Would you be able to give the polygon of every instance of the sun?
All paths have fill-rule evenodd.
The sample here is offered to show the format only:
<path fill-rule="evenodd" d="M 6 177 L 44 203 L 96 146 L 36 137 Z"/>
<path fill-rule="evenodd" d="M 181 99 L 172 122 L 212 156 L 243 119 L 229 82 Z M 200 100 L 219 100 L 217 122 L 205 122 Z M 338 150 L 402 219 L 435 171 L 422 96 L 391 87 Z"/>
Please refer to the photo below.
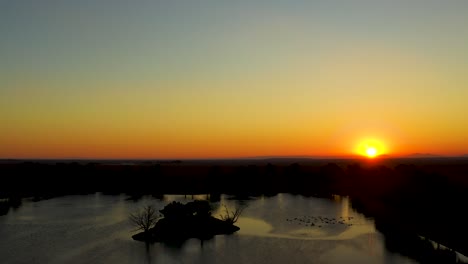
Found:
<path fill-rule="evenodd" d="M 388 148 L 387 150 L 386 144 L 384 144 L 382 140 L 378 140 L 374 138 L 366 138 L 360 140 L 355 149 L 355 153 L 359 155 L 364 156 L 368 158 L 375 158 L 384 154 L 388 154 Z"/>
<path fill-rule="evenodd" d="M 368 147 L 366 150 L 366 155 L 370 158 L 371 158 L 375 157 L 378 153 L 376 148 L 374 147 Z"/>

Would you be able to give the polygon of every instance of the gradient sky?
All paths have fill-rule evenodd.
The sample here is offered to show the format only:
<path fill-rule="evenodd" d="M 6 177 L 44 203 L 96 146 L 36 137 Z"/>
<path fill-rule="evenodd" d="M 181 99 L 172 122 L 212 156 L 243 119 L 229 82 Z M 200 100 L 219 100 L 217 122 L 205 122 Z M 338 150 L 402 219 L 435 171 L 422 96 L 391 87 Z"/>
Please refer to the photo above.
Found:
<path fill-rule="evenodd" d="M 468 153 L 468 1 L 285 1 L 221 1 L 198 1 L 0 0 L 0 158 L 192 158 L 279 155 L 317 155 L 324 156 L 352 154 L 364 140 L 375 139 L 386 147 L 384 152 L 391 154 L 428 153 L 455 155 Z"/>

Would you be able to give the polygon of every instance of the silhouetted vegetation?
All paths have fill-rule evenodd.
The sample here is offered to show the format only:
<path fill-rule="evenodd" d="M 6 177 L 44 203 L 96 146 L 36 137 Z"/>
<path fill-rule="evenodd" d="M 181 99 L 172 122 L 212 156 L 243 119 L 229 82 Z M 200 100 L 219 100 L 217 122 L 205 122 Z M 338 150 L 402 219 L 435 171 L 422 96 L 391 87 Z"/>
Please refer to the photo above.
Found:
<path fill-rule="evenodd" d="M 129 215 L 129 219 L 132 224 L 138 228 L 135 230 L 142 230 L 143 232 L 147 232 L 152 228 L 153 228 L 159 219 L 160 218 L 153 206 L 149 205 L 150 206 L 146 206 L 140 211 Z"/>
<path fill-rule="evenodd" d="M 384 235 L 386 248 L 390 251 L 398 253 L 416 260 L 420 263 L 465 263 L 458 259 L 456 254 L 453 250 L 441 247 L 440 245 L 435 246 L 434 243 L 425 238 L 409 232 L 403 232 L 399 229 L 377 221 L 377 227 Z"/>
<path fill-rule="evenodd" d="M 224 214 L 221 214 L 220 216 L 221 220 L 222 220 L 230 224 L 233 224 L 237 222 L 241 214 L 244 209 L 244 207 L 240 207 L 238 206 L 233 209 L 235 210 L 229 210 L 227 206 L 225 205 L 223 205 L 224 209 Z"/>
<path fill-rule="evenodd" d="M 189 238 L 209 239 L 215 235 L 222 234 L 230 234 L 240 229 L 232 224 L 235 222 L 225 221 L 212 217 L 211 212 L 211 207 L 208 201 L 201 201 L 197 200 L 186 204 L 178 202 L 173 202 L 167 205 L 160 211 L 165 217 L 161 219 L 152 227 L 146 230 L 133 236 L 135 240 L 150 242 L 159 242 L 180 243 Z M 142 216 L 153 216 L 155 212 L 148 213 L 147 206 L 143 211 Z"/>
<path fill-rule="evenodd" d="M 218 201 L 221 193 L 234 194 L 241 199 L 247 199 L 251 196 L 264 195 L 270 196 L 280 192 L 286 192 L 314 196 L 323 196 L 337 194 L 350 196 L 353 207 L 368 216 L 375 218 L 378 227 L 391 226 L 400 233 L 417 234 L 435 241 L 468 255 L 468 246 L 465 241 L 468 231 L 463 210 L 466 206 L 468 185 L 468 159 L 438 159 L 421 159 L 365 160 L 288 160 L 202 161 L 194 161 L 134 162 L 130 164 L 115 161 L 109 162 L 8 162 L 0 163 L 1 184 L 0 189 L 0 214 L 6 214 L 9 209 L 19 205 L 23 197 L 29 197 L 36 201 L 63 195 L 92 193 L 98 191 L 107 194 L 127 193 L 134 201 L 147 194 L 158 197 L 166 193 L 193 194 L 200 193 L 209 193 L 213 202 Z M 197 211 L 201 215 L 210 215 L 211 211 L 206 207 Z M 174 215 L 169 212 L 169 217 L 165 216 L 161 221 Z M 178 205 L 174 205 L 175 212 Z"/>

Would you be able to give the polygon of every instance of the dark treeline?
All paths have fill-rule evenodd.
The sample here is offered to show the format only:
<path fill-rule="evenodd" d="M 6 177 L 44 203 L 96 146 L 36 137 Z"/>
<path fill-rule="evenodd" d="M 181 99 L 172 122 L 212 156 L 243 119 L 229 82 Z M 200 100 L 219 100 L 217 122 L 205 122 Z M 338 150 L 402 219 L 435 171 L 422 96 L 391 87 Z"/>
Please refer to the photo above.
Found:
<path fill-rule="evenodd" d="M 296 163 L 285 166 L 276 166 L 269 163 L 265 165 L 185 165 L 178 163 L 138 165 L 107 165 L 95 163 L 80 164 L 76 162 L 51 164 L 32 162 L 0 165 L 2 172 L 2 186 L 0 190 L 0 196 L 5 197 L 18 195 L 42 198 L 46 196 L 87 193 L 98 191 L 108 193 L 149 194 L 182 193 L 216 193 L 257 194 L 286 192 L 309 193 L 323 192 L 327 193 L 335 189 L 333 185 L 344 172 L 341 168 L 334 164 L 330 164 L 322 167 L 305 167 Z"/>
<path fill-rule="evenodd" d="M 283 192 L 293 193 L 311 196 L 337 194 L 350 196 L 354 208 L 370 217 L 374 217 L 378 229 L 386 235 L 388 245 L 394 248 L 403 243 L 392 243 L 392 238 L 406 236 L 397 234 L 415 234 L 426 237 L 468 255 L 468 246 L 465 241 L 468 231 L 465 214 L 468 190 L 468 162 L 444 164 L 392 164 L 360 162 L 311 164 L 303 163 L 277 164 L 258 161 L 247 163 L 186 163 L 178 161 L 163 163 L 144 163 L 135 165 L 65 162 L 50 163 L 40 162 L 21 162 L 0 164 L 1 183 L 0 188 L 0 215 L 7 213 L 10 207 L 18 207 L 22 197 L 31 197 L 34 201 L 69 194 L 84 194 L 98 192 L 109 194 L 125 193 L 136 198 L 146 195 L 158 196 L 170 193 L 189 194 L 208 193 L 215 197 L 223 193 L 243 196 L 272 195 Z M 411 237 L 405 237 L 404 241 L 416 241 Z"/>

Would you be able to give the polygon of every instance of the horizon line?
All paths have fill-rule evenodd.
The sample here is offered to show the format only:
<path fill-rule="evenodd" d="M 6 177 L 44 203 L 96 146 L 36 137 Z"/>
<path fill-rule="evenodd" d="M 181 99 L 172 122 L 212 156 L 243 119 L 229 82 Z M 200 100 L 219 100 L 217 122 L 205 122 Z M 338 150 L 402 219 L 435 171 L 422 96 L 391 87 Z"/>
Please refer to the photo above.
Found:
<path fill-rule="evenodd" d="M 369 159 L 365 156 L 356 154 L 351 154 L 349 155 L 332 155 L 328 156 L 310 155 L 293 155 L 283 156 L 279 155 L 265 156 L 253 156 L 231 157 L 203 157 L 199 158 L 195 157 L 191 158 L 184 157 L 184 158 L 179 157 L 157 158 L 147 157 L 149 158 L 127 157 L 118 158 L 94 157 L 39 157 L 17 158 L 0 158 L 0 161 L 14 161 L 24 160 L 28 161 L 33 160 L 39 160 L 43 161 L 52 160 L 90 160 L 88 161 L 97 160 L 112 161 L 125 160 L 154 161 L 174 161 L 181 160 L 179 161 L 204 160 L 239 160 L 284 159 Z M 447 155 L 427 153 L 412 153 L 414 154 L 397 155 L 383 154 L 371 159 L 388 159 L 411 158 L 468 158 L 468 154 L 452 155 Z"/>

